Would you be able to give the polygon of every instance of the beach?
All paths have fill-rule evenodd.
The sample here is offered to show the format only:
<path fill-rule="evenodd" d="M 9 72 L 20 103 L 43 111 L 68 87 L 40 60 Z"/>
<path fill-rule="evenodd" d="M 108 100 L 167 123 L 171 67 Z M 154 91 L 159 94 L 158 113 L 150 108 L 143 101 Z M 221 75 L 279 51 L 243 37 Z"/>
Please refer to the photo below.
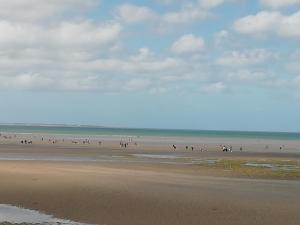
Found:
<path fill-rule="evenodd" d="M 0 225 L 300 225 L 300 0 L 156 0 L 152 1 L 124 0 L 0 0 Z"/>
<path fill-rule="evenodd" d="M 208 224 L 240 224 L 250 225 L 263 224 L 300 224 L 300 140 L 290 140 L 240 139 L 232 138 L 158 137 L 98 136 L 39 134 L 24 134 L 2 133 L 0 140 L 0 204 L 11 205 L 34 210 L 63 219 L 90 224 L 123 225 Z M 232 152 L 223 152 L 221 146 L 232 146 Z M 32 144 L 20 144 L 23 140 L 32 141 Z M 126 147 L 120 145 L 127 143 Z"/>

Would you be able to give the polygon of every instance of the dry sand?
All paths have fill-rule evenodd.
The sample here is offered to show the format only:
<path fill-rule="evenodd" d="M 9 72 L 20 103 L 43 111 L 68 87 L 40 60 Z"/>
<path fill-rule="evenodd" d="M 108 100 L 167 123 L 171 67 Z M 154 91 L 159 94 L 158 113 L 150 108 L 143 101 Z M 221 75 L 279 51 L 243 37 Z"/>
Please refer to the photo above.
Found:
<path fill-rule="evenodd" d="M 185 140 L 177 140 L 177 145 L 182 145 L 180 149 L 175 152 L 170 148 L 170 140 L 154 141 L 151 148 L 151 141 L 139 139 L 137 145 L 130 143 L 129 148 L 125 150 L 119 147 L 119 140 L 102 138 L 103 143 L 100 147 L 96 139 L 90 144 L 72 144 L 70 138 L 58 143 L 53 144 L 40 141 L 40 136 L 35 137 L 33 145 L 22 145 L 18 142 L 25 136 L 19 136 L 9 139 L 1 139 L 0 154 L 0 204 L 10 204 L 38 210 L 57 217 L 85 223 L 115 225 L 215 225 L 240 225 L 293 224 L 298 225 L 300 220 L 300 180 L 251 179 L 229 176 L 223 171 L 216 173 L 204 168 L 197 170 L 191 169 L 190 165 L 166 163 L 173 160 L 169 158 L 141 158 L 132 156 L 136 154 L 148 154 L 205 158 L 268 159 L 299 160 L 300 156 L 298 152 L 299 143 L 295 141 L 289 142 L 285 140 L 284 145 L 289 147 L 280 152 L 279 147 L 283 142 L 255 140 L 192 140 L 196 142 L 192 144 L 207 145 L 207 151 L 184 151 L 184 145 L 189 141 Z M 223 153 L 217 147 L 219 143 L 226 141 L 236 147 L 243 144 L 249 148 L 243 152 Z M 266 143 L 272 147 L 264 150 Z"/>

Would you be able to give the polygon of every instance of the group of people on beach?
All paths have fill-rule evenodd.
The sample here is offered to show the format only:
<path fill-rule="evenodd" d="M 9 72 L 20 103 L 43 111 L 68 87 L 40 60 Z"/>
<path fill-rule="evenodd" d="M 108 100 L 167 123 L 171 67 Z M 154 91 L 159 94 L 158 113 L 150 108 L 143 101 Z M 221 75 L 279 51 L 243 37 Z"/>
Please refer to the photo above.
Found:
<path fill-rule="evenodd" d="M 232 152 L 233 150 L 232 151 L 232 146 L 226 147 L 228 146 L 223 145 L 222 147 L 222 151 L 225 152 Z"/>
<path fill-rule="evenodd" d="M 50 138 L 49 137 L 48 142 L 54 144 L 58 143 L 58 141 L 59 140 Z M 42 136 L 41 141 L 44 142 L 44 137 L 43 138 Z M 65 140 L 63 139 L 62 139 L 63 141 Z"/>
<path fill-rule="evenodd" d="M 71 140 L 71 143 L 74 144 L 79 144 L 80 142 L 85 145 L 86 144 L 90 144 L 90 140 L 89 139 L 85 139 L 81 141 L 78 141 L 77 139 L 75 140 Z M 58 142 L 64 143 L 65 141 L 65 139 L 64 138 L 60 140 L 56 139 L 53 139 L 49 138 L 48 141 L 48 143 L 55 144 L 60 143 Z M 44 139 L 42 136 L 42 141 L 43 143 Z"/>
<path fill-rule="evenodd" d="M 193 145 L 191 146 L 186 145 L 185 148 L 185 150 L 189 150 L 190 149 L 192 151 L 196 150 L 196 149 Z M 202 147 L 199 148 L 199 149 L 201 152 L 206 151 L 206 146 Z M 174 151 L 177 150 L 178 147 L 177 146 L 173 144 L 172 147 L 172 148 Z"/>
<path fill-rule="evenodd" d="M 100 147 L 104 147 L 103 142 L 102 140 L 92 140 L 88 138 L 84 138 L 78 139 L 80 138 L 76 138 L 72 139 L 66 139 L 67 143 L 68 141 L 73 144 L 81 144 L 85 145 L 96 144 Z M 203 152 L 208 150 L 208 147 L 205 145 L 189 145 L 179 146 L 175 144 L 172 144 L 171 147 L 172 150 L 175 151 L 181 148 L 186 150 L 197 151 Z M 33 144 L 33 141 L 29 139 L 24 139 L 18 140 L 17 136 L 16 134 L 12 134 L 0 133 L 0 138 L 6 140 L 17 139 L 18 142 L 25 145 L 29 144 Z M 121 149 L 128 149 L 131 145 L 131 147 L 135 146 L 136 148 L 137 144 L 132 137 L 125 137 L 120 139 L 119 145 Z M 38 143 L 38 139 L 43 142 L 47 142 L 53 144 L 62 143 L 66 142 L 64 138 L 60 139 L 45 137 L 43 135 L 40 140 L 37 136 L 33 136 L 33 138 L 37 138 L 37 142 L 36 140 L 35 143 Z M 221 145 L 217 145 L 217 149 L 219 149 L 223 152 L 233 152 L 233 148 L 234 147 L 222 144 Z M 286 146 L 281 144 L 278 148 L 281 150 L 285 150 Z M 244 146 L 240 146 L 238 151 L 242 151 L 244 150 Z M 270 148 L 269 144 L 264 146 L 265 150 Z M 23 138 L 25 137 L 24 135 Z"/>
<path fill-rule="evenodd" d="M 231 146 L 228 147 L 224 145 L 221 145 L 221 148 L 223 152 L 233 152 L 233 147 Z M 243 147 L 241 145 L 239 149 L 241 151 L 243 151 Z"/>
<path fill-rule="evenodd" d="M 21 144 L 33 144 L 33 141 L 29 140 L 31 141 L 29 141 L 25 139 L 26 140 L 21 140 Z"/>
<path fill-rule="evenodd" d="M 121 141 L 120 143 L 120 147 L 123 148 L 127 148 L 129 144 L 130 143 L 126 142 L 125 143 Z"/>
<path fill-rule="evenodd" d="M 202 147 L 201 145 L 200 148 L 195 148 L 193 145 L 191 146 L 186 145 L 185 148 L 185 150 L 189 150 L 190 149 L 192 151 L 199 149 L 201 152 L 206 151 L 207 151 L 207 147 L 205 146 Z M 233 152 L 233 148 L 232 146 L 220 145 L 221 150 L 224 152 Z M 172 148 L 174 151 L 177 150 L 178 147 L 174 144 L 173 143 Z M 238 149 L 241 151 L 243 151 L 243 147 L 242 146 Z"/>
<path fill-rule="evenodd" d="M 135 144 L 133 145 L 137 146 L 137 142 L 133 142 L 133 138 L 129 137 L 131 138 L 129 138 L 125 140 L 121 139 L 120 142 L 120 147 L 124 149 L 128 148 L 129 144 Z"/>

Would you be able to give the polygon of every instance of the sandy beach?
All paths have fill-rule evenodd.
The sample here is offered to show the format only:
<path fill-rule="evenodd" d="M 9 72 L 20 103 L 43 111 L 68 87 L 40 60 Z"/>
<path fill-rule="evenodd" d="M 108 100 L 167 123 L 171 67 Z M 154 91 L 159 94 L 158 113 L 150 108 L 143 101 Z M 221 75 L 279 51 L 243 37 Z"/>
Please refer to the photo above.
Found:
<path fill-rule="evenodd" d="M 296 141 L 225 139 L 166 138 L 142 137 L 130 139 L 126 137 L 93 137 L 57 136 L 13 134 L 2 134 L 0 141 L 0 204 L 7 204 L 32 209 L 64 219 L 91 224 L 122 225 L 171 225 L 181 224 L 202 225 L 227 224 L 247 225 L 266 224 L 299 224 L 300 196 L 300 142 Z M 222 144 L 233 145 L 233 153 L 222 152 L 220 148 Z M 120 141 L 128 141 L 127 149 L 120 147 Z M 33 144 L 21 144 L 20 140 L 33 140 Z M 176 144 L 176 150 L 172 149 L 172 144 Z M 243 151 L 238 149 L 243 145 Z M 188 151 L 184 148 L 188 145 Z"/>

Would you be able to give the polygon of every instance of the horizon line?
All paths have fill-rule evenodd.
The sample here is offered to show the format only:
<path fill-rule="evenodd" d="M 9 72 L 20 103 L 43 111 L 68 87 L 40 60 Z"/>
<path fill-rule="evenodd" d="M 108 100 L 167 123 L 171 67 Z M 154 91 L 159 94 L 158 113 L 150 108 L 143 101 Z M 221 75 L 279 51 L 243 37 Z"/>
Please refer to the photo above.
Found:
<path fill-rule="evenodd" d="M 198 129 L 178 128 L 160 128 L 140 127 L 128 127 L 108 126 L 99 125 L 81 124 L 72 124 L 52 123 L 0 123 L 0 126 L 27 126 L 52 127 L 58 127 L 56 128 L 63 127 L 74 128 L 78 127 L 93 128 L 124 129 L 134 129 L 155 130 L 159 130 L 180 131 L 207 131 L 212 132 L 210 131 L 223 132 L 247 132 L 276 133 L 291 133 L 300 134 L 300 131 L 280 131 L 260 130 L 228 130 L 222 129 L 218 130 L 214 129 Z"/>

